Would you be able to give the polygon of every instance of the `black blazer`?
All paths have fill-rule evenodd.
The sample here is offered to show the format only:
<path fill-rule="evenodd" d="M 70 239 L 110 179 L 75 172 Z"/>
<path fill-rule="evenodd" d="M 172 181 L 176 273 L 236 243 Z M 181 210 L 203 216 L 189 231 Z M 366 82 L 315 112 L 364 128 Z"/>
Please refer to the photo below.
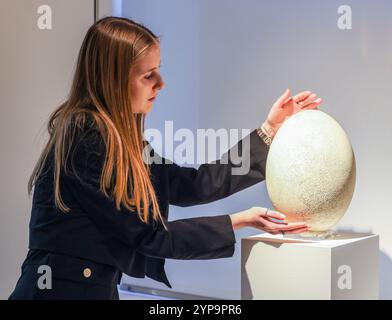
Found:
<path fill-rule="evenodd" d="M 99 190 L 100 175 L 102 169 L 105 151 L 103 141 L 96 129 L 89 128 L 77 133 L 69 159 L 77 175 L 61 173 L 60 188 L 63 201 L 72 210 L 67 213 L 55 209 L 53 191 L 53 153 L 49 157 L 42 174 L 35 185 L 30 225 L 29 248 L 43 250 L 77 257 L 112 266 L 133 277 L 150 277 L 171 287 L 164 270 L 165 258 L 178 259 L 209 259 L 231 257 L 234 252 L 235 238 L 229 215 L 191 218 L 167 222 L 168 231 L 164 230 L 161 224 L 152 221 L 148 224 L 142 223 L 135 213 L 123 209 L 117 211 L 113 200 L 106 197 Z M 207 203 L 223 198 L 264 180 L 268 147 L 254 131 L 244 139 L 250 139 L 250 145 L 239 141 L 236 147 L 245 155 L 242 159 L 243 163 L 236 165 L 229 159 L 234 149 L 229 150 L 218 163 L 204 164 L 197 169 L 179 166 L 161 157 L 163 164 L 151 164 L 152 182 L 157 195 L 161 213 L 167 221 L 169 204 L 183 207 Z M 243 175 L 232 175 L 231 170 L 244 164 L 246 160 L 250 167 L 249 173 Z M 228 163 L 223 163 L 222 159 L 228 159 Z M 247 144 L 251 151 L 245 150 Z M 151 155 L 156 155 L 152 149 Z"/>

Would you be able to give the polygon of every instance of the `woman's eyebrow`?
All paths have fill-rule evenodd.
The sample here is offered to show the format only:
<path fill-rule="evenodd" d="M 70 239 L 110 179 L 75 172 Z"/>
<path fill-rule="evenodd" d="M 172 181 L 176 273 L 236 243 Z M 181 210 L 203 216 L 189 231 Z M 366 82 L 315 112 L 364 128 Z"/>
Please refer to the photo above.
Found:
<path fill-rule="evenodd" d="M 149 70 L 144 72 L 145 73 L 147 73 L 161 67 L 161 61 L 158 67 L 155 67 Z"/>

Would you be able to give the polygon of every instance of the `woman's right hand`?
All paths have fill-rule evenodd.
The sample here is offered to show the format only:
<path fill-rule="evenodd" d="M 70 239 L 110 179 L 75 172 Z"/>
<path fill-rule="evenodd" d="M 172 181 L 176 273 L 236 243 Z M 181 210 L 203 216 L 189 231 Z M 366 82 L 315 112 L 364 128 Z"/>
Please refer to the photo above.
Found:
<path fill-rule="evenodd" d="M 232 221 L 233 231 L 245 227 L 253 227 L 264 231 L 273 234 L 287 234 L 302 233 L 310 231 L 310 226 L 304 222 L 298 222 L 288 223 L 284 221 L 285 215 L 276 211 L 261 207 L 251 207 L 253 208 L 229 215 Z"/>

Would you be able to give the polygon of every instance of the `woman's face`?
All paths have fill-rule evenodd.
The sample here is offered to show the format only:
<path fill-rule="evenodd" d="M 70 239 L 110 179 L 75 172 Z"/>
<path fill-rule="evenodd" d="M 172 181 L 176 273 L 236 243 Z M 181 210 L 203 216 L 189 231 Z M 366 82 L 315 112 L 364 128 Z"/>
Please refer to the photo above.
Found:
<path fill-rule="evenodd" d="M 130 80 L 130 84 L 132 99 L 132 103 L 133 113 L 148 113 L 150 110 L 159 90 L 160 90 L 164 87 L 164 83 L 161 77 L 159 69 L 160 67 L 160 49 L 159 45 L 154 45 L 148 50 L 144 56 L 139 59 L 131 69 Z"/>

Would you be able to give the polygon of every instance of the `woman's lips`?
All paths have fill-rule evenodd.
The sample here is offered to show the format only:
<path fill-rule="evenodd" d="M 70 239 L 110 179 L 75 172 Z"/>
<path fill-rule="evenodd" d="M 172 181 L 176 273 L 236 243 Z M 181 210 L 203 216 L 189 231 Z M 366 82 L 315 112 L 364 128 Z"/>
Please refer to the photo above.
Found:
<path fill-rule="evenodd" d="M 151 102 L 155 100 L 156 98 L 157 97 L 153 97 L 147 100 L 150 101 L 151 101 Z"/>

